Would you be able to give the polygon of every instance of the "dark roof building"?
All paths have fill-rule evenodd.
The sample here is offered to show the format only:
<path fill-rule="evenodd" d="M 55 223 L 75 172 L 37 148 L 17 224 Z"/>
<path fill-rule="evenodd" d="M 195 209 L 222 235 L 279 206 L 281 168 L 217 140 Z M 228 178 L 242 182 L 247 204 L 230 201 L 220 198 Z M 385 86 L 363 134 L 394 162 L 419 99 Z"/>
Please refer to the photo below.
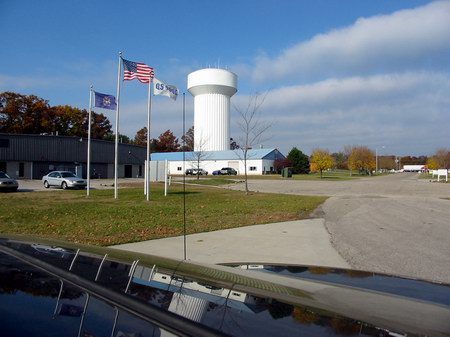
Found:
<path fill-rule="evenodd" d="M 12 178 L 39 179 L 44 175 L 53 170 L 66 170 L 71 171 L 82 177 L 87 178 L 87 138 L 45 135 L 11 134 L 0 133 L 0 171 L 7 172 Z M 91 178 L 114 178 L 114 163 L 115 143 L 110 141 L 96 140 L 91 140 Z M 129 144 L 119 143 L 118 163 L 118 177 L 141 177 L 144 173 L 144 163 L 146 156 L 146 148 Z"/>

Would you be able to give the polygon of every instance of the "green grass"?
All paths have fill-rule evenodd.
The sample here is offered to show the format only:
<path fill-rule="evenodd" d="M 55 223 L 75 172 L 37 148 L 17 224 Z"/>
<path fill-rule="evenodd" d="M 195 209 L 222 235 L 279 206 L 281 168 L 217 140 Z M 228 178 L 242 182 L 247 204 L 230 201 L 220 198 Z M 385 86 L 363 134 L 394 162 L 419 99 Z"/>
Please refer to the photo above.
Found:
<path fill-rule="evenodd" d="M 362 175 L 355 171 L 353 171 L 351 177 L 348 170 L 335 170 L 333 171 L 329 171 L 323 172 L 322 178 L 320 177 L 320 173 L 300 174 L 295 174 L 290 178 L 284 178 L 279 174 L 257 175 L 248 175 L 248 180 L 281 180 L 285 179 L 302 180 L 337 181 L 353 180 L 362 178 L 373 177 L 373 176 Z M 211 185 L 217 186 L 244 181 L 244 175 L 239 175 L 237 176 L 213 176 L 201 177 L 199 180 L 193 179 L 186 180 L 190 184 Z M 176 177 L 177 181 L 182 177 Z"/>
<path fill-rule="evenodd" d="M 120 188 L 118 201 L 113 198 L 113 190 L 91 190 L 91 197 L 87 198 L 85 191 L 65 191 L 25 192 L 0 194 L 1 211 L 0 216 L 0 233 L 24 234 L 88 244 L 109 245 L 181 235 L 183 231 L 183 200 L 185 195 L 186 205 L 186 233 L 196 233 L 236 227 L 307 218 L 312 211 L 326 199 L 325 197 L 312 197 L 255 193 L 247 196 L 242 192 L 198 186 L 186 186 L 186 195 L 181 184 L 171 184 L 168 196 L 164 196 L 163 185 L 157 184 L 151 187 L 151 200 L 147 203 L 141 188 Z"/>
<path fill-rule="evenodd" d="M 228 176 L 211 176 L 207 177 L 199 177 L 199 179 L 193 178 L 195 179 L 186 179 L 186 183 L 189 184 L 193 184 L 209 186 L 221 186 L 225 185 L 234 184 L 239 181 L 241 181 L 241 177 L 236 178 L 235 176 L 230 177 Z M 178 182 L 183 178 L 180 178 L 176 180 Z"/>

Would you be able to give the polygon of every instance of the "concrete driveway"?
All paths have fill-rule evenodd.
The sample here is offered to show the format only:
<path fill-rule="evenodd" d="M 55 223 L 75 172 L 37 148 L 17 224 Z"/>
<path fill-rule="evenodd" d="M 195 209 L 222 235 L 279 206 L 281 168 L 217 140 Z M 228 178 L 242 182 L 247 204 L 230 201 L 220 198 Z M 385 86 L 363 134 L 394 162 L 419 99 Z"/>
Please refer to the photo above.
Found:
<path fill-rule="evenodd" d="M 450 199 L 450 183 L 439 183 L 420 178 L 414 173 L 401 173 L 385 176 L 345 181 L 304 181 L 286 180 L 280 181 L 250 180 L 249 188 L 254 191 L 309 195 L 326 195 L 330 197 L 321 208 L 317 210 L 315 216 L 324 219 L 324 224 L 330 235 L 331 244 L 353 268 L 398 274 L 408 276 L 435 280 L 450 283 Z M 232 189 L 243 189 L 242 185 L 235 185 Z"/>

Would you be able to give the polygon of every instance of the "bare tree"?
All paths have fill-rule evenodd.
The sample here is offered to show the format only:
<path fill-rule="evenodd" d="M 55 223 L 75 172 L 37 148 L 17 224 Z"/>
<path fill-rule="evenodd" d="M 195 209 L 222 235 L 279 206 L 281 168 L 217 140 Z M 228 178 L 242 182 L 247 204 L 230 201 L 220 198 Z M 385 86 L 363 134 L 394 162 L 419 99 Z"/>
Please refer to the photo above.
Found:
<path fill-rule="evenodd" d="M 259 111 L 267 96 L 268 92 L 261 94 L 257 93 L 250 95 L 247 106 L 243 109 L 234 105 L 234 109 L 238 112 L 240 119 L 238 122 L 238 126 L 242 134 L 239 149 L 235 150 L 240 154 L 241 159 L 244 163 L 245 189 L 247 195 L 249 192 L 248 186 L 247 163 L 248 158 L 249 160 L 248 152 L 254 146 L 261 143 L 268 138 L 263 138 L 264 134 L 272 125 L 272 123 L 261 121 Z"/>
<path fill-rule="evenodd" d="M 198 142 L 194 144 L 194 149 L 196 149 L 192 152 L 190 160 L 194 162 L 193 167 L 199 170 L 200 168 L 201 162 L 206 160 L 211 156 L 210 152 L 205 151 L 207 140 L 202 137 L 201 136 Z M 200 175 L 198 173 L 197 175 L 197 179 L 198 181 Z"/>

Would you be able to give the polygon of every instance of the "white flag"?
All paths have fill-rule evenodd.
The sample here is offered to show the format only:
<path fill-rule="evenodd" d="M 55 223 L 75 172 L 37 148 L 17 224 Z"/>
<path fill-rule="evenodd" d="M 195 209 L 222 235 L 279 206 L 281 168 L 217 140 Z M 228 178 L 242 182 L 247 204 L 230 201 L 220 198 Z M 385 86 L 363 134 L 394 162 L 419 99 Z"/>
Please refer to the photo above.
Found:
<path fill-rule="evenodd" d="M 154 87 L 154 95 L 163 95 L 171 98 L 176 101 L 179 92 L 177 87 L 172 85 L 168 85 L 159 80 L 155 78 L 153 79 Z"/>

